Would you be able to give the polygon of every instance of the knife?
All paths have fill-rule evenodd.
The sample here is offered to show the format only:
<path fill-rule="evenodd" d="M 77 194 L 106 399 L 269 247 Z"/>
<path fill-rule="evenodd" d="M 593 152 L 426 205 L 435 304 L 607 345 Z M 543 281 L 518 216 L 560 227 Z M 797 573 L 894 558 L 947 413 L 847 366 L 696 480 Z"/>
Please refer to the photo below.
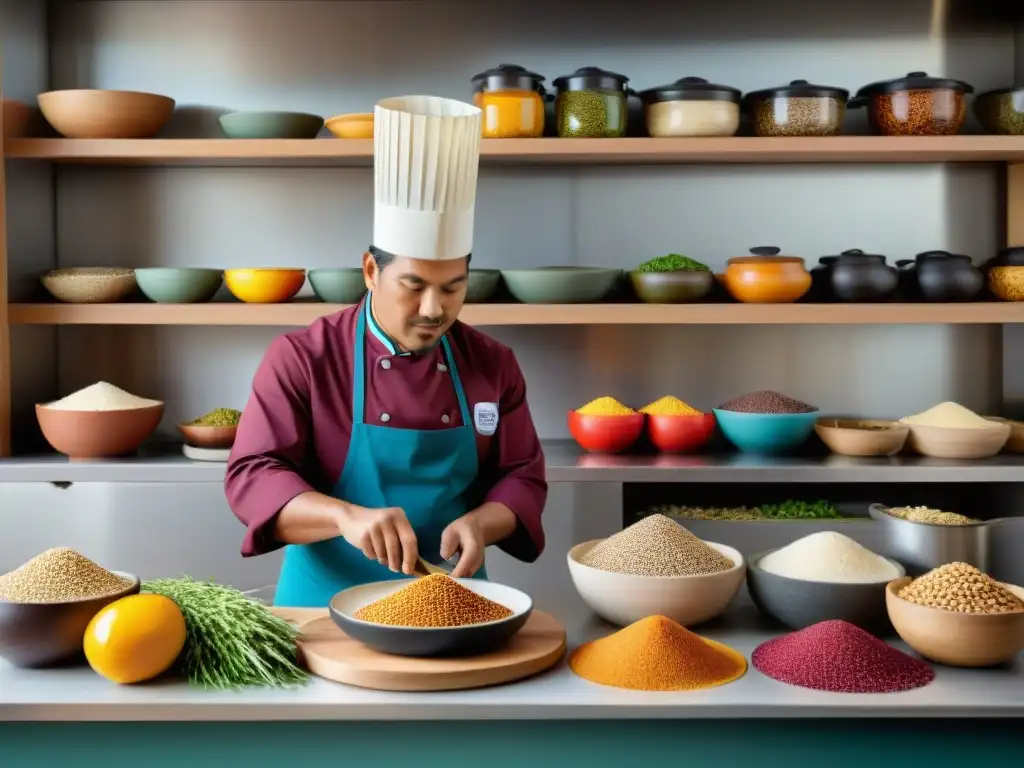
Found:
<path fill-rule="evenodd" d="M 421 556 L 418 559 L 412 576 L 419 577 L 430 575 L 441 574 L 450 576 L 459 561 L 459 553 L 457 552 L 449 559 L 437 564 L 430 563 Z"/>

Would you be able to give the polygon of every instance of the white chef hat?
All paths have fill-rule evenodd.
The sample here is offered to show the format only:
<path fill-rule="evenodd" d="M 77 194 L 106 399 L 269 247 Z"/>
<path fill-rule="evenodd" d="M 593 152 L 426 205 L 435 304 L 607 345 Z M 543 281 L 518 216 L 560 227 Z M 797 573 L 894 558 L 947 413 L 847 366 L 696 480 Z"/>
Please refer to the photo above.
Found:
<path fill-rule="evenodd" d="M 433 96 L 405 96 L 383 99 L 375 106 L 374 146 L 375 198 L 373 244 L 376 248 L 403 257 L 428 260 L 445 260 L 463 258 L 472 252 L 475 205 L 481 135 L 481 109 L 461 101 Z"/>

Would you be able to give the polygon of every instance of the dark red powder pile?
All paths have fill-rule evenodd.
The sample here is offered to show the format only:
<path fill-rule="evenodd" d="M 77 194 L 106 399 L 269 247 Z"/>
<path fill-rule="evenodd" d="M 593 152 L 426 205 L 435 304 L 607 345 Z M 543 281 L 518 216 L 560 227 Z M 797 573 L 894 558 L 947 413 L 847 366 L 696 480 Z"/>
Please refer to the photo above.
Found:
<path fill-rule="evenodd" d="M 882 693 L 903 691 L 924 686 L 934 679 L 934 671 L 929 665 L 892 647 L 852 624 L 841 620 L 829 620 L 766 642 L 757 647 L 751 657 L 754 667 L 768 677 L 786 683 L 811 689 L 847 693 Z"/>

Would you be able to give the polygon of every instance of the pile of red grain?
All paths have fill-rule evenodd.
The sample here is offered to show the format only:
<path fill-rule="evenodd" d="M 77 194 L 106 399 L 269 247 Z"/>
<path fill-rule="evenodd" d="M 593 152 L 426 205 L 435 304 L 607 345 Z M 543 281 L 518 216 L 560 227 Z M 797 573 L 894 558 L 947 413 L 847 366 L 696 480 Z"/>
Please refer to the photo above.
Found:
<path fill-rule="evenodd" d="M 840 620 L 829 620 L 766 642 L 757 647 L 751 657 L 754 667 L 768 677 L 786 683 L 811 689 L 847 693 L 884 693 L 908 690 L 926 685 L 934 679 L 934 671 L 929 665 L 892 647 L 851 623 Z"/>

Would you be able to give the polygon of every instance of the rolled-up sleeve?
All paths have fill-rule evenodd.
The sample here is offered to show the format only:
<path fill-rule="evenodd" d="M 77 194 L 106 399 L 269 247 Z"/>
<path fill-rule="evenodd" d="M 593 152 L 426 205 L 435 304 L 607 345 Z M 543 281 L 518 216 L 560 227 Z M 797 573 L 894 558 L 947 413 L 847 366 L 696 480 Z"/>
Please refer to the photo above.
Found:
<path fill-rule="evenodd" d="M 255 375 L 251 394 L 243 412 L 226 470 L 225 491 L 230 508 L 247 529 L 241 552 L 246 557 L 265 553 L 283 546 L 272 535 L 278 511 L 297 495 L 314 489 L 300 474 L 308 448 L 311 429 L 310 386 L 307 366 L 291 340 L 282 335 L 270 345 Z"/>
<path fill-rule="evenodd" d="M 501 368 L 507 372 L 500 403 L 498 429 L 483 473 L 489 486 L 484 501 L 501 503 L 513 511 L 519 523 L 513 535 L 499 543 L 499 547 L 515 558 L 527 562 L 535 562 L 546 545 L 541 516 L 548 496 L 543 452 L 526 399 L 526 384 L 520 368 L 511 351 Z"/>

